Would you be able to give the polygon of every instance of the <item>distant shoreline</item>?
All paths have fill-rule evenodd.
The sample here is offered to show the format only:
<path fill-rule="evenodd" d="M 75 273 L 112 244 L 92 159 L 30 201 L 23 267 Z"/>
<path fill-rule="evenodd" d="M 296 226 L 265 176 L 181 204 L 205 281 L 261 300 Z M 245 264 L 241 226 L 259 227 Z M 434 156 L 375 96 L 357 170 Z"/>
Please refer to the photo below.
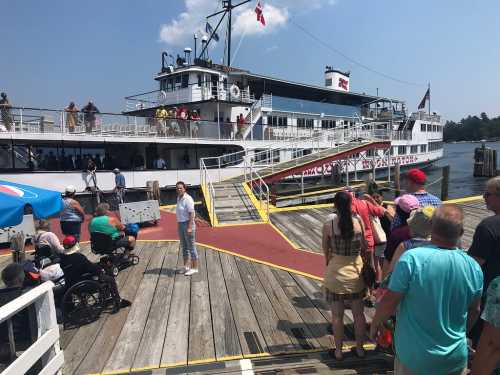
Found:
<path fill-rule="evenodd" d="M 443 142 L 449 144 L 466 143 L 495 143 L 500 141 L 500 140 L 496 139 L 487 139 L 483 140 L 465 141 L 445 141 Z"/>

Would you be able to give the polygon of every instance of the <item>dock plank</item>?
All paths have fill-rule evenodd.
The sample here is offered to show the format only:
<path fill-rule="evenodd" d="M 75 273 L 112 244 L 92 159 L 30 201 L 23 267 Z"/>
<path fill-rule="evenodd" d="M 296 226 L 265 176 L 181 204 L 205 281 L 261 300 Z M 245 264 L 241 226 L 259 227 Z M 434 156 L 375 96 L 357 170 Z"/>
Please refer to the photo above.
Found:
<path fill-rule="evenodd" d="M 269 267 L 255 263 L 253 266 L 260 280 L 264 291 L 267 295 L 279 319 L 279 326 L 288 333 L 289 337 L 302 349 L 314 349 L 320 346 L 307 326 L 303 321 L 279 284 L 274 275 Z"/>
<path fill-rule="evenodd" d="M 242 354 L 240 343 L 227 292 L 219 254 L 218 252 L 207 250 L 206 255 L 207 268 L 210 300 L 214 336 L 215 352 L 216 358 L 219 360 L 226 358 L 237 357 Z"/>
<path fill-rule="evenodd" d="M 175 277 L 175 268 L 180 257 L 177 242 L 171 242 L 163 246 L 165 254 L 158 281 L 154 294 L 151 306 L 146 324 L 132 367 L 137 368 L 141 368 L 151 366 L 159 366 L 161 359 L 167 326 Z"/>
<path fill-rule="evenodd" d="M 183 364 L 187 364 L 189 324 L 190 298 L 190 278 L 182 274 L 176 274 L 174 282 L 173 293 L 171 300 L 171 308 L 170 308 L 166 334 L 161 359 L 161 365 Z M 177 267 L 183 266 L 183 256 L 178 257 Z M 181 251 L 179 246 L 179 252 Z"/>
<path fill-rule="evenodd" d="M 71 374 L 76 373 L 77 369 L 85 359 L 88 352 L 100 333 L 109 315 L 107 314 L 102 314 L 99 320 L 73 330 L 73 336 L 69 342 L 61 348 L 64 350 L 65 360 L 63 371 L 64 374 Z M 116 279 L 120 294 L 127 282 L 133 266 L 121 271 Z M 138 243 L 135 250 L 135 254 L 141 256 L 144 246 L 142 243 Z"/>
<path fill-rule="evenodd" d="M 259 326 L 246 292 L 233 256 L 221 253 L 220 257 L 227 290 L 234 318 L 243 355 L 263 353 L 267 352 L 264 338 Z"/>
<path fill-rule="evenodd" d="M 264 290 L 260 281 L 251 263 L 240 258 L 236 258 L 235 261 L 252 307 L 267 345 L 268 352 L 274 354 L 282 353 L 287 351 L 301 349 L 297 342 L 293 342 L 285 330 L 281 329 L 279 319 L 274 310 L 273 306 Z"/>
<path fill-rule="evenodd" d="M 190 339 L 188 345 L 189 349 L 188 354 L 188 363 L 195 361 L 213 359 L 215 358 L 214 336 L 213 331 L 210 306 L 210 300 L 206 262 L 206 251 L 203 247 L 198 249 L 199 259 L 198 274 L 191 276 L 191 294 L 189 334 Z"/>
<path fill-rule="evenodd" d="M 288 272 L 276 269 L 273 269 L 272 271 L 292 304 L 295 308 L 297 312 L 308 327 L 310 331 L 316 339 L 321 349 L 327 349 L 331 348 L 333 344 L 330 340 L 327 329 L 330 323 L 320 312 Z"/>
<path fill-rule="evenodd" d="M 104 368 L 104 371 L 111 371 L 118 368 L 129 369 L 132 367 L 133 361 L 143 333 L 149 313 L 153 297 L 157 284 L 165 252 L 158 243 L 155 248 L 151 249 L 152 255 L 139 286 L 135 298 L 128 314 L 127 318 L 111 354 Z"/>
<path fill-rule="evenodd" d="M 77 370 L 77 373 L 90 373 L 101 372 L 115 346 L 124 324 L 130 311 L 130 307 L 125 309 L 121 309 L 115 314 L 108 316 L 99 332 L 99 334 L 87 354 L 84 360 Z M 134 301 L 138 287 L 148 264 L 153 253 L 151 247 L 155 247 L 155 244 L 146 243 L 142 252 L 140 262 L 132 268 L 126 283 L 120 293 L 121 297 L 129 300 Z"/>

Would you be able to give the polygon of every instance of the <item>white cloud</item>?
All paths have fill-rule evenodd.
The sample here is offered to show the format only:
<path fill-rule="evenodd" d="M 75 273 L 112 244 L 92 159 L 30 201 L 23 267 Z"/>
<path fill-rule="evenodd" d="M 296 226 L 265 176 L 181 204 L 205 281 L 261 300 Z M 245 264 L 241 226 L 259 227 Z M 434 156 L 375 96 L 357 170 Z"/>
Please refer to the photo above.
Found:
<path fill-rule="evenodd" d="M 255 8 L 257 1 L 253 1 L 234 10 L 233 19 L 233 34 L 258 35 L 267 34 L 283 28 L 287 25 L 289 19 L 293 14 L 306 12 L 335 4 L 337 0 L 261 0 L 266 26 L 262 26 L 256 19 Z M 212 0 L 184 0 L 186 10 L 166 24 L 161 25 L 160 32 L 160 41 L 161 41 L 173 46 L 183 46 L 191 43 L 193 35 L 196 31 L 199 34 L 204 32 L 206 20 L 206 16 L 220 9 L 220 2 Z M 218 34 L 222 39 L 225 28 L 220 27 Z M 213 28 L 219 20 L 215 16 L 212 23 Z"/>

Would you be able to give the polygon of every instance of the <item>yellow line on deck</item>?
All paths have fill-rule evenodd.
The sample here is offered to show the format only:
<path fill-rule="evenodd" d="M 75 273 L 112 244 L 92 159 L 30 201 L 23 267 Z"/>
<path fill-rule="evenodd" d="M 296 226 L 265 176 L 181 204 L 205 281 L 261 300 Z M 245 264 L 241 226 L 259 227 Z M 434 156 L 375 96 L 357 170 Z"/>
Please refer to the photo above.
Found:
<path fill-rule="evenodd" d="M 245 183 L 242 183 L 243 188 L 250 199 L 255 208 L 259 214 L 259 215 L 264 222 L 267 222 L 269 218 L 268 219 L 267 213 L 262 208 L 262 203 L 257 200 L 248 184 L 244 182 Z"/>
<path fill-rule="evenodd" d="M 478 196 L 473 196 L 460 198 L 452 199 L 444 201 L 443 203 L 463 203 L 473 201 L 482 200 L 484 196 L 480 195 L 476 195 Z"/>
<path fill-rule="evenodd" d="M 319 353 L 329 351 L 325 348 L 315 348 L 313 349 L 307 349 L 288 351 L 273 354 L 268 352 L 254 353 L 231 356 L 227 356 L 218 358 L 211 358 L 187 361 L 168 363 L 164 363 L 157 365 L 135 368 L 108 371 L 99 373 L 89 374 L 90 375 L 108 375 L 139 372 L 149 370 L 164 368 L 171 368 L 185 366 L 193 366 L 203 364 L 219 363 L 243 359 L 249 359 L 268 358 L 274 356 L 278 357 L 285 356 L 290 356 L 311 353 Z M 372 343 L 363 344 L 364 350 L 375 350 L 376 345 Z M 354 344 L 342 346 L 342 351 L 349 351 L 356 345 Z"/>
<path fill-rule="evenodd" d="M 304 205 L 299 206 L 283 207 L 279 208 L 281 207 L 270 208 L 270 213 L 284 212 L 293 211 L 322 208 L 333 208 L 333 203 L 326 203 L 324 204 Z"/>

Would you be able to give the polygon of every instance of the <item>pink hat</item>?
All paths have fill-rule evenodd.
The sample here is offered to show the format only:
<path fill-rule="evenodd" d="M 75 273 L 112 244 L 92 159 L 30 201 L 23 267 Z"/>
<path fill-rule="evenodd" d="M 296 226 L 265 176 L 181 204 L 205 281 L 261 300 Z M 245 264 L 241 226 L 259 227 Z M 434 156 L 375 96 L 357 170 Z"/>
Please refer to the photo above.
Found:
<path fill-rule="evenodd" d="M 404 212 L 409 213 L 420 206 L 418 199 L 413 195 L 411 194 L 405 194 L 395 199 L 395 204 L 401 208 Z"/>

